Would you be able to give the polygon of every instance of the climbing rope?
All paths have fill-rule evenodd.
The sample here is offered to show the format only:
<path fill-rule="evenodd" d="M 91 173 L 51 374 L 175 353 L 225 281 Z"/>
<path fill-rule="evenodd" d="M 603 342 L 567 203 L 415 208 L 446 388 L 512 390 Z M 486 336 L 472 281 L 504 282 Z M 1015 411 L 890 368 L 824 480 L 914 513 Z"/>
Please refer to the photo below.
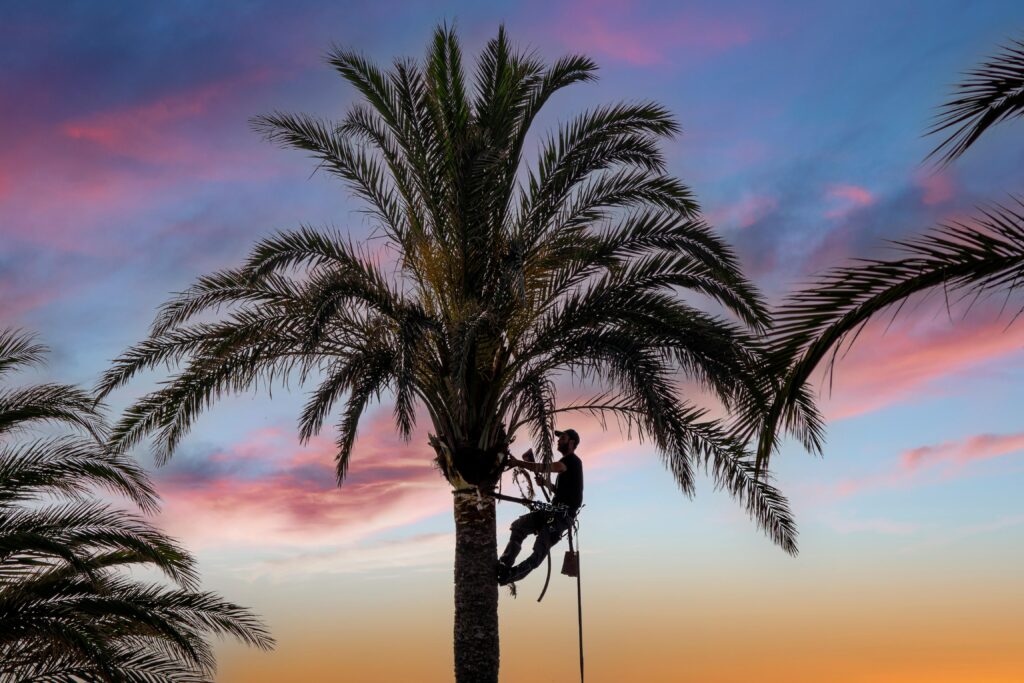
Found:
<path fill-rule="evenodd" d="M 568 541 L 570 552 L 575 552 L 576 556 L 575 572 L 577 583 L 578 628 L 579 659 L 580 667 L 580 682 L 584 683 L 584 661 L 583 640 L 582 617 L 582 606 L 579 552 L 579 544 L 578 531 L 579 525 L 577 517 L 570 527 L 568 533 Z M 576 545 L 574 551 L 573 544 L 573 536 L 575 532 L 576 538 Z"/>

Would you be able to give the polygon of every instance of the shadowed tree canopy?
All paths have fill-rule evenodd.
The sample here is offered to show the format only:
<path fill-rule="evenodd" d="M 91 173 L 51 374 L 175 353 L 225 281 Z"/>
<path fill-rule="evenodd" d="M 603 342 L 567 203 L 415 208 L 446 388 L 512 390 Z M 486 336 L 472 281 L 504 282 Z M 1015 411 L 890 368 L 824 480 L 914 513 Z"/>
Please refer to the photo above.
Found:
<path fill-rule="evenodd" d="M 826 358 L 830 371 L 840 350 L 853 343 L 867 322 L 892 309 L 895 316 L 913 295 L 941 290 L 947 305 L 969 299 L 968 305 L 997 293 L 1005 297 L 1003 309 L 1024 280 L 1024 203 L 1015 198 L 1010 202 L 980 208 L 972 220 L 948 222 L 922 235 L 893 243 L 900 257 L 886 260 L 858 259 L 854 265 L 833 268 L 804 289 L 791 295 L 777 313 L 770 353 L 772 373 L 784 378 L 763 426 L 757 456 L 758 467 L 766 467 L 779 441 L 779 427 L 791 425 L 798 416 L 796 406 L 806 405 L 809 377 Z M 929 134 L 946 134 L 945 138 L 928 156 L 945 165 L 959 158 L 991 125 L 1024 115 L 1024 43 L 1015 41 L 990 60 L 967 73 L 967 79 L 957 86 L 957 95 L 941 107 Z M 1024 311 L 1015 310 L 1011 323 Z"/>
<path fill-rule="evenodd" d="M 274 643 L 255 615 L 211 593 L 197 591 L 198 577 L 192 557 L 141 517 L 92 498 L 95 487 L 127 497 L 147 512 L 156 511 L 156 496 L 144 472 L 131 459 L 104 449 L 107 426 L 90 396 L 74 386 L 43 384 L 0 390 L 0 680 L 14 682 L 102 681 L 108 683 L 212 682 L 215 663 L 208 634 L 231 635 L 266 650 Z M 41 360 L 45 349 L 26 334 L 0 330 L 0 374 Z M 157 570 L 171 585 L 132 580 L 126 572 L 139 568 Z M 70 435 L 30 437 L 32 429 L 47 422 L 72 428 Z"/>

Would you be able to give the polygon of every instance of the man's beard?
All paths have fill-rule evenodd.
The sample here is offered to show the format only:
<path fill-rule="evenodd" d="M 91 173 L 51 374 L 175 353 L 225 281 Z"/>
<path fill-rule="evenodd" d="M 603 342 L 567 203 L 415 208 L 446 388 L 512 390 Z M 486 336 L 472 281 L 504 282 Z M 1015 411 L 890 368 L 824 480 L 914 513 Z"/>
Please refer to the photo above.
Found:
<path fill-rule="evenodd" d="M 565 447 L 561 444 L 556 444 L 556 450 L 560 453 L 564 454 L 565 452 Z"/>

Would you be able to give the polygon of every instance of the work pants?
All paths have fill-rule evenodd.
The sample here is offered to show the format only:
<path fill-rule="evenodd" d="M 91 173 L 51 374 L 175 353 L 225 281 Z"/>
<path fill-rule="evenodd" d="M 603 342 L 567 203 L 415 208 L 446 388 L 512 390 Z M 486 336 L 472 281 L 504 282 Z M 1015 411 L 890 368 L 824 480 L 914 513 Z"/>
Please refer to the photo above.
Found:
<path fill-rule="evenodd" d="M 552 546 L 556 544 L 573 523 L 574 517 L 570 512 L 549 512 L 537 510 L 522 515 L 511 524 L 509 541 L 499 561 L 512 568 L 508 576 L 508 582 L 519 581 L 542 563 Z M 523 541 L 531 534 L 536 534 L 532 553 L 518 565 L 512 566 L 520 552 Z"/>

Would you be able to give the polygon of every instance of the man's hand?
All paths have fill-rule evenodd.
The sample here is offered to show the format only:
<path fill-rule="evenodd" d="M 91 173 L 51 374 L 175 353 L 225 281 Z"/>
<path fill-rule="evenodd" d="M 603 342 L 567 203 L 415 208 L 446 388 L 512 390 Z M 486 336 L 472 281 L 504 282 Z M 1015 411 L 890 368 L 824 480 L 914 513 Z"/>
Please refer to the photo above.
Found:
<path fill-rule="evenodd" d="M 509 467 L 519 467 L 532 472 L 542 474 L 560 473 L 566 470 L 565 464 L 558 462 L 553 462 L 546 464 L 536 462 L 532 449 L 523 454 L 523 460 L 519 460 L 514 457 L 509 457 Z"/>

